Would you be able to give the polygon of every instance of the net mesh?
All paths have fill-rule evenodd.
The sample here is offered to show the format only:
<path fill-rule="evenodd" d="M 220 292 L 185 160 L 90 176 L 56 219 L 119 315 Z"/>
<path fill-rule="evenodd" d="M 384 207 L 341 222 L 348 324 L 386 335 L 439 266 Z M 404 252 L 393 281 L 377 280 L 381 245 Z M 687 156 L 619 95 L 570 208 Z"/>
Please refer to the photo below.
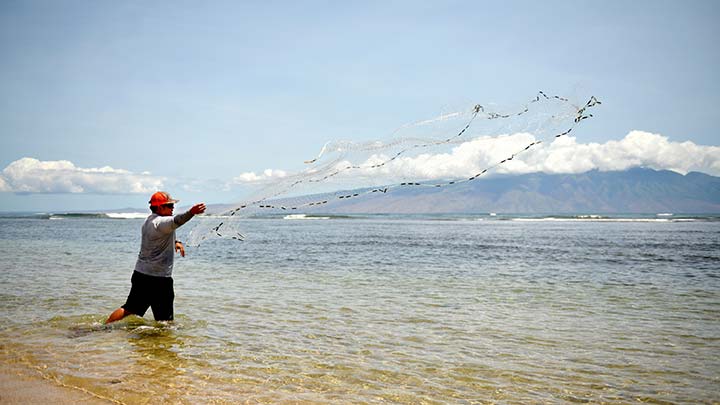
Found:
<path fill-rule="evenodd" d="M 188 244 L 196 246 L 211 238 L 245 239 L 242 229 L 242 220 L 253 216 L 292 215 L 347 212 L 358 212 L 358 201 L 376 199 L 402 188 L 435 188 L 450 187 L 473 181 L 490 172 L 509 171 L 524 163 L 514 159 L 518 156 L 571 133 L 580 122 L 591 117 L 590 109 L 600 103 L 595 97 L 579 104 L 561 96 L 550 96 L 540 91 L 536 96 L 525 103 L 510 107 L 476 104 L 460 111 L 445 113 L 434 118 L 403 125 L 384 138 L 364 141 L 334 140 L 326 143 L 315 157 L 304 161 L 306 167 L 302 170 L 258 183 L 253 193 L 241 202 L 216 208 L 208 215 L 198 218 L 188 238 Z M 380 205 L 365 204 L 366 209 Z"/>

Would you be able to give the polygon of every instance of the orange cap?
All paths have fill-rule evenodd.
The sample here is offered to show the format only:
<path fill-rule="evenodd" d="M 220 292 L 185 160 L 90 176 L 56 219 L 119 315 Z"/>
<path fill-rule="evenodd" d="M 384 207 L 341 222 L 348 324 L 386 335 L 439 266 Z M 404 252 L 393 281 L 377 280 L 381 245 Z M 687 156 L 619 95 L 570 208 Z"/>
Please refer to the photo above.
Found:
<path fill-rule="evenodd" d="M 170 195 L 167 192 L 159 191 L 152 195 L 149 202 L 150 206 L 160 206 L 165 204 L 176 203 L 180 201 L 178 200 L 172 199 Z"/>

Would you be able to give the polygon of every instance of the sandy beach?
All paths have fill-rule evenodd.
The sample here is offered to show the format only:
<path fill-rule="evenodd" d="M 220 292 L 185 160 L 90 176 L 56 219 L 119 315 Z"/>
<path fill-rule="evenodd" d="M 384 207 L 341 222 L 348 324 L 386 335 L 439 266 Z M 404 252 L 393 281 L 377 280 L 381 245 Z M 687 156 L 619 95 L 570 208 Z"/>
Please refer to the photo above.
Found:
<path fill-rule="evenodd" d="M 44 378 L 34 371 L 3 363 L 0 369 L 0 404 L 68 404 L 78 404 L 107 405 L 115 402 L 105 400 L 74 388 L 61 386 L 50 380 Z"/>

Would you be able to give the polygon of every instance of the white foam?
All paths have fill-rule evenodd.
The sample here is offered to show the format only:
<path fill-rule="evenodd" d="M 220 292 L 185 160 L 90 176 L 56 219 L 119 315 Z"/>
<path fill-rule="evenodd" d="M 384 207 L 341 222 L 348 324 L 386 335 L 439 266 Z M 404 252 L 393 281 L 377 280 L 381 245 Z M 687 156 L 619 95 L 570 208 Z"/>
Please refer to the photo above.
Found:
<path fill-rule="evenodd" d="M 305 214 L 291 214 L 284 216 L 283 219 L 294 220 L 325 220 L 330 219 L 330 217 L 312 216 L 308 216 Z"/>
<path fill-rule="evenodd" d="M 127 213 L 105 213 L 106 216 L 110 218 L 117 219 L 143 219 L 147 217 L 148 215 L 147 213 L 129 212 Z"/>
<path fill-rule="evenodd" d="M 512 221 L 525 222 L 673 222 L 677 221 L 665 218 L 614 218 L 597 217 L 588 218 L 584 217 L 566 218 L 546 217 L 548 218 L 513 218 Z"/>

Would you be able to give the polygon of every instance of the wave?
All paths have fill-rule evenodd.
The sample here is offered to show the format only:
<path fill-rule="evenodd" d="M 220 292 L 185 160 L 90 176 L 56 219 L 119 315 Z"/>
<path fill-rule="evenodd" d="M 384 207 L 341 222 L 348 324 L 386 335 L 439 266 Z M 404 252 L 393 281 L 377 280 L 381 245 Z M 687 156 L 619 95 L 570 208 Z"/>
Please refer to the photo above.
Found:
<path fill-rule="evenodd" d="M 700 220 L 705 220 L 708 218 L 674 218 L 628 217 L 610 217 L 595 215 L 582 215 L 580 216 L 565 217 L 563 216 L 534 217 L 523 217 L 507 218 L 512 221 L 525 222 L 569 222 L 573 221 L 584 222 L 690 222 Z"/>
<path fill-rule="evenodd" d="M 331 213 L 274 215 L 251 216 L 242 219 L 328 220 L 341 219 L 361 219 L 415 220 L 463 222 L 476 221 L 508 221 L 531 222 L 569 221 L 588 222 L 667 222 L 720 221 L 720 214 L 679 214 L 675 213 L 619 214 L 534 214 L 496 213 L 441 214 L 335 214 Z M 149 213 L 135 212 L 77 212 L 55 213 L 33 212 L 0 212 L 0 220 L 15 219 L 59 220 L 66 219 L 145 219 Z M 198 218 L 230 218 L 232 216 L 205 214 Z"/>
<path fill-rule="evenodd" d="M 50 219 L 145 219 L 149 215 L 148 213 L 132 212 L 115 212 L 111 213 L 57 213 L 51 214 Z"/>
<path fill-rule="evenodd" d="M 37 219 L 46 220 L 51 218 L 54 214 L 46 212 L 0 212 L 0 219 Z"/>
<path fill-rule="evenodd" d="M 454 222 L 513 221 L 538 222 L 566 221 L 587 222 L 682 222 L 705 221 L 720 221 L 720 215 L 716 214 L 594 214 L 532 214 L 498 213 L 443 214 L 354 214 L 348 215 L 326 214 L 292 214 L 283 216 L 282 219 L 295 220 L 334 219 L 375 219 L 398 220 L 443 221 Z M 278 218 L 275 216 L 267 216 L 263 218 Z"/>
<path fill-rule="evenodd" d="M 666 213 L 658 214 L 557 214 L 550 213 L 544 214 L 491 213 L 479 213 L 475 214 L 409 214 L 405 215 L 401 214 L 381 216 L 388 219 L 411 220 L 448 221 L 452 222 L 485 221 L 552 222 L 574 221 L 579 222 L 667 222 L 720 221 L 720 215 L 716 214 L 670 214 Z M 368 219 L 375 216 L 367 215 Z"/>
<path fill-rule="evenodd" d="M 147 213 L 132 212 L 112 213 L 77 213 L 70 212 L 66 213 L 0 213 L 0 219 L 32 219 L 51 220 L 74 219 L 143 219 L 147 217 Z"/>
<path fill-rule="evenodd" d="M 284 216 L 283 219 L 292 220 L 327 220 L 332 218 L 329 216 L 318 216 L 303 214 L 291 214 Z"/>
<path fill-rule="evenodd" d="M 149 214 L 147 213 L 132 212 L 128 212 L 126 213 L 105 213 L 106 216 L 113 219 L 143 219 L 147 218 Z"/>

